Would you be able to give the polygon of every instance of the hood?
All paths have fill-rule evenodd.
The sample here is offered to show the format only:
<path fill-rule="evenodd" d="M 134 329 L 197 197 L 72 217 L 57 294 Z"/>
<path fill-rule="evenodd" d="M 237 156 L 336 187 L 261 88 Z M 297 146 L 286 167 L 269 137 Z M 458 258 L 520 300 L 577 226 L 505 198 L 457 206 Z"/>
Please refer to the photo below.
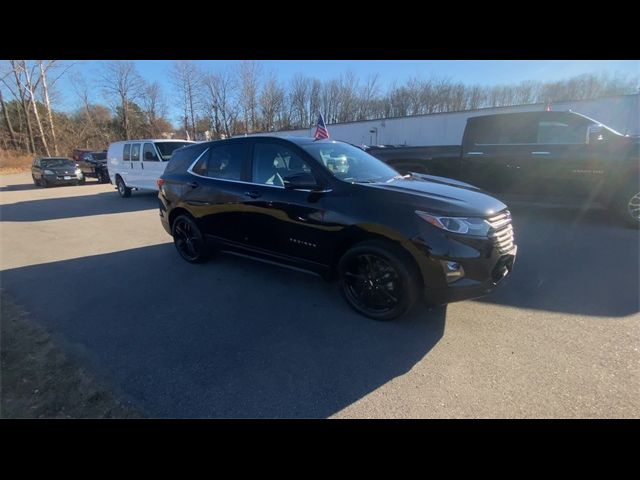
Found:
<path fill-rule="evenodd" d="M 407 194 L 406 201 L 413 204 L 415 208 L 451 216 L 479 216 L 484 217 L 495 213 L 507 208 L 505 204 L 474 186 L 448 178 L 414 174 L 411 178 L 395 180 L 388 183 L 358 184 L 362 186 Z"/>

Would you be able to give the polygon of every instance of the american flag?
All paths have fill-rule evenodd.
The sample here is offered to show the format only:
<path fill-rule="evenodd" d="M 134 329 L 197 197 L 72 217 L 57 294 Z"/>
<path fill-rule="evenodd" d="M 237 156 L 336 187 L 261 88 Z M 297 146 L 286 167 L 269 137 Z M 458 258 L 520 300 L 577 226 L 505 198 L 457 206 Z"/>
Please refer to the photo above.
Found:
<path fill-rule="evenodd" d="M 324 121 L 322 114 L 319 114 L 317 126 L 314 136 L 315 140 L 323 139 L 327 139 L 329 138 L 329 134 Z"/>

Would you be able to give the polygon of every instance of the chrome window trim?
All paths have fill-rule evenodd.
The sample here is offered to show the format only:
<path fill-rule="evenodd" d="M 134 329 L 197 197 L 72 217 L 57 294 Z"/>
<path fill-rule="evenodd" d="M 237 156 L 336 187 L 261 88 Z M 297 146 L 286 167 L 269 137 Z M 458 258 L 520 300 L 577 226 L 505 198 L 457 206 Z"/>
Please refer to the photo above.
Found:
<path fill-rule="evenodd" d="M 195 159 L 187 170 L 188 173 L 196 177 L 212 180 L 243 184 L 263 186 L 273 188 L 284 189 L 283 186 L 270 185 L 266 184 L 236 180 L 226 179 L 214 177 L 205 176 L 194 172 L 193 169 L 197 163 L 201 158 L 209 149 L 208 147 Z"/>

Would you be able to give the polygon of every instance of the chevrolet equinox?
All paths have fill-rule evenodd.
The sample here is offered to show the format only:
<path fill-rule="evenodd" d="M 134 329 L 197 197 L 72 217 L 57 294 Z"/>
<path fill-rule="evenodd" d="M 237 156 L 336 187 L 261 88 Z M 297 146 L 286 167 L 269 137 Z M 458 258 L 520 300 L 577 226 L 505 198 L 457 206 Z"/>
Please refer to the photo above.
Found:
<path fill-rule="evenodd" d="M 405 314 L 421 295 L 428 304 L 435 305 L 482 296 L 487 293 L 511 271 L 517 253 L 510 214 L 503 203 L 474 187 L 454 180 L 418 174 L 401 175 L 394 169 L 360 149 L 344 142 L 307 138 L 255 136 L 199 143 L 176 150 L 164 173 L 158 180 L 160 215 L 165 230 L 172 236 L 178 253 L 186 262 L 197 263 L 205 261 L 213 250 L 237 253 L 314 272 L 327 279 L 338 277 L 342 293 L 349 305 L 365 316 L 379 320 L 390 320 Z"/>

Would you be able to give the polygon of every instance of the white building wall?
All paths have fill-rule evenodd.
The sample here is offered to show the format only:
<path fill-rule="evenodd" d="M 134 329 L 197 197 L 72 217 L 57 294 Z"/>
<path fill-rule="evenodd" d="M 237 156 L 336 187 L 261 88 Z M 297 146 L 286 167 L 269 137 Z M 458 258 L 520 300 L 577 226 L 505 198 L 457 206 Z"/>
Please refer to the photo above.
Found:
<path fill-rule="evenodd" d="M 461 144 L 466 121 L 469 117 L 498 113 L 540 111 L 546 107 L 542 104 L 520 106 L 491 108 L 469 111 L 445 113 L 327 125 L 331 138 L 355 144 L 362 144 L 451 145 Z M 629 95 L 582 101 L 560 102 L 552 104 L 553 111 L 564 111 L 571 110 L 595 119 L 624 134 L 635 135 L 640 134 L 640 94 Z M 289 135 L 302 136 L 313 136 L 316 127 L 311 128 L 260 134 L 265 135 L 285 136 Z"/>

